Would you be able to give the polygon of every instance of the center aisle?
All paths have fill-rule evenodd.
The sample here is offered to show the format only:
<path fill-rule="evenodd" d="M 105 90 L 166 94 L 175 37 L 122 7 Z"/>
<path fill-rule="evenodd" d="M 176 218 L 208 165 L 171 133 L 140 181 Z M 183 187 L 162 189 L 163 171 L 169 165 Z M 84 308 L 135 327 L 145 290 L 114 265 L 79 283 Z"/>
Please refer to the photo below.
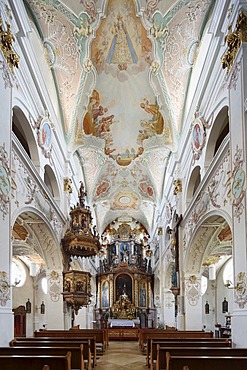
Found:
<path fill-rule="evenodd" d="M 104 355 L 100 357 L 97 361 L 97 365 L 96 369 L 99 370 L 132 370 L 130 369 L 139 370 L 143 370 L 148 368 L 145 365 L 145 356 L 141 353 L 139 349 L 138 342 L 132 341 L 111 341 L 108 348 L 104 354 Z"/>

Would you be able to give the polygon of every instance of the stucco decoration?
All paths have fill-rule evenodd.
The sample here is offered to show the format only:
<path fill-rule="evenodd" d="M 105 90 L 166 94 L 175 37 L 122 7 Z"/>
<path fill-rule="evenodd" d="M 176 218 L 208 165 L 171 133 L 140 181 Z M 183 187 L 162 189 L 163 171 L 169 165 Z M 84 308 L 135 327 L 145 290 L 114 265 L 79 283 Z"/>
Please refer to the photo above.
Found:
<path fill-rule="evenodd" d="M 50 199 L 48 195 L 45 191 L 40 185 L 34 174 L 30 169 L 24 162 L 18 154 L 15 149 L 12 149 L 12 190 L 14 186 L 14 191 L 12 191 L 12 196 L 13 200 L 12 204 L 13 208 L 23 206 L 30 206 L 35 208 L 41 212 L 45 216 L 52 226 L 52 228 L 56 233 L 59 240 L 61 231 L 65 221 L 61 218 L 61 214 L 57 213 L 57 208 L 53 206 L 53 203 Z"/>
<path fill-rule="evenodd" d="M 83 68 L 84 60 L 87 54 L 87 41 L 92 33 L 91 23 L 93 22 L 93 18 L 83 12 L 77 15 L 61 2 L 56 0 L 30 0 L 29 3 L 36 24 L 39 24 L 40 30 L 42 30 L 43 41 L 46 52 L 46 58 L 49 66 L 53 69 L 58 89 L 60 102 L 63 109 L 63 120 L 66 133 L 70 129 L 70 125 L 75 123 L 74 111 L 78 108 L 79 102 L 77 94 L 79 86 L 83 83 L 87 72 Z"/>
<path fill-rule="evenodd" d="M 0 71 L 2 71 L 2 75 L 4 82 L 5 89 L 9 88 L 16 87 L 18 88 L 18 84 L 15 76 L 11 74 L 8 66 L 5 60 L 4 58 L 4 60 L 0 60 Z"/>
<path fill-rule="evenodd" d="M 6 306 L 7 301 L 10 300 L 10 289 L 8 281 L 8 276 L 6 272 L 5 271 L 1 271 L 0 274 L 0 305 L 2 306 Z"/>
<path fill-rule="evenodd" d="M 19 61 L 19 57 L 15 52 L 13 48 L 13 41 L 15 41 L 15 38 L 11 31 L 10 25 L 7 21 L 4 25 L 4 23 L 1 16 L 0 17 L 0 48 L 7 63 L 9 68 L 10 68 L 12 74 L 14 74 L 14 67 L 18 69 Z"/>
<path fill-rule="evenodd" d="M 232 89 L 236 91 L 237 87 L 237 83 L 240 75 L 241 65 L 242 61 L 240 59 L 240 61 L 236 63 L 236 64 L 233 68 L 232 75 L 231 73 L 230 81 L 228 87 L 228 89 Z"/>
<path fill-rule="evenodd" d="M 192 217 L 194 224 L 198 224 L 197 223 L 202 216 L 207 210 L 209 206 L 210 200 L 209 196 L 207 192 L 202 192 L 199 197 L 198 201 L 196 203 L 192 213 Z"/>
<path fill-rule="evenodd" d="M 186 90 L 187 82 L 198 53 L 200 44 L 199 31 L 203 25 L 203 22 L 210 9 L 211 1 L 207 0 L 196 1 L 180 0 L 173 5 L 163 16 L 160 11 L 156 11 L 152 18 L 153 25 L 150 31 L 155 41 L 157 58 L 160 60 L 161 66 L 158 76 L 161 84 L 164 77 L 166 82 L 163 93 L 169 97 L 169 104 L 172 120 L 178 131 L 180 128 L 182 111 L 186 97 Z"/>
<path fill-rule="evenodd" d="M 5 148 L 5 143 L 3 143 L 3 144 L 0 148 L 0 211 L 2 214 L 2 218 L 5 219 L 9 212 L 9 206 L 11 186 L 11 173 L 9 165 L 8 154 Z"/>
<path fill-rule="evenodd" d="M 186 288 L 186 296 L 190 305 L 192 306 L 196 306 L 201 296 L 201 284 L 197 279 L 195 275 L 191 275 L 186 283 L 185 290 Z"/>
<path fill-rule="evenodd" d="M 234 215 L 237 219 L 239 223 L 240 222 L 242 214 L 243 214 L 244 208 L 243 200 L 245 196 L 245 181 L 246 177 L 245 172 L 243 169 L 243 150 L 239 148 L 237 144 L 236 151 L 236 152 L 234 156 L 233 164 L 234 166 L 232 174 L 232 188 L 233 204 L 232 202 Z"/>
<path fill-rule="evenodd" d="M 211 178 L 208 187 L 208 192 L 212 205 L 216 208 L 221 208 L 227 206 L 225 205 L 230 205 L 231 199 L 231 191 L 232 193 L 231 184 L 231 172 L 230 153 L 230 149 L 228 149 L 224 157 L 219 166 Z"/>
<path fill-rule="evenodd" d="M 62 280 L 57 272 L 53 270 L 52 272 L 51 270 L 50 276 L 48 279 L 48 291 L 50 295 L 51 300 L 55 302 L 59 301 L 60 297 L 61 299 L 61 294 L 63 290 Z"/>
<path fill-rule="evenodd" d="M 247 302 L 247 282 L 246 273 L 244 272 L 239 272 L 236 278 L 236 282 L 235 289 L 236 298 L 235 302 L 238 304 L 240 309 L 244 309 L 245 306 Z"/>

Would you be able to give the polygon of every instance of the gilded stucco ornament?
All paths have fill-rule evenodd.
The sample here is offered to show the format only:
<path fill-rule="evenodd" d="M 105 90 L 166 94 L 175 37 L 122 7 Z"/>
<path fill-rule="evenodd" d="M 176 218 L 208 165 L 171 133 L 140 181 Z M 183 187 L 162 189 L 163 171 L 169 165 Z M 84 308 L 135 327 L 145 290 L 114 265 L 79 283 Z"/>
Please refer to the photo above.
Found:
<path fill-rule="evenodd" d="M 244 12 L 240 12 L 240 13 L 237 20 L 236 26 L 234 31 L 232 31 L 232 24 L 229 25 L 228 29 L 228 33 L 225 37 L 225 42 L 227 45 L 227 49 L 225 53 L 222 58 L 222 67 L 227 70 L 227 74 L 229 73 L 232 67 L 237 54 L 242 42 L 246 42 L 247 40 L 247 18 Z"/>
<path fill-rule="evenodd" d="M 11 32 L 10 25 L 10 24 L 6 22 L 6 27 L 3 26 L 3 22 L 1 16 L 0 19 L 0 48 L 12 73 L 13 75 L 14 73 L 14 67 L 18 69 L 19 61 L 19 57 L 14 51 L 12 47 L 13 47 L 13 41 L 15 41 L 15 38 Z"/>
<path fill-rule="evenodd" d="M 72 185 L 71 187 L 72 183 L 72 180 L 69 178 L 64 178 L 64 191 L 70 194 L 73 192 Z"/>
<path fill-rule="evenodd" d="M 182 192 L 182 181 L 180 179 L 176 179 L 173 181 L 174 189 L 173 194 L 176 195 L 181 192 Z"/>

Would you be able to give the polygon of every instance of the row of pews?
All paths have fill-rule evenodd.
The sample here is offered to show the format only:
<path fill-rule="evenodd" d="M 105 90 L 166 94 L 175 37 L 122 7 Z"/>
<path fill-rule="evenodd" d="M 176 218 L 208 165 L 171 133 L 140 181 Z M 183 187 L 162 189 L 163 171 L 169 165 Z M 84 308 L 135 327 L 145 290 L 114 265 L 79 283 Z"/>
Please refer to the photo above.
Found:
<path fill-rule="evenodd" d="M 69 370 L 73 369 L 86 370 L 93 370 L 97 363 L 97 356 L 102 355 L 108 345 L 107 334 L 104 329 L 72 329 L 68 330 L 47 330 L 35 332 L 33 337 L 24 337 L 14 338 L 10 343 L 9 347 L 0 347 L 0 369 L 9 370 L 25 370 L 29 369 L 36 370 Z"/>
<path fill-rule="evenodd" d="M 230 339 L 218 338 L 213 338 L 213 332 L 192 331 L 162 330 L 158 329 L 140 329 L 139 344 L 141 351 L 146 354 L 146 365 L 152 370 L 210 370 L 234 370 L 238 368 L 243 369 L 247 369 L 247 348 L 232 348 L 232 344 Z"/>

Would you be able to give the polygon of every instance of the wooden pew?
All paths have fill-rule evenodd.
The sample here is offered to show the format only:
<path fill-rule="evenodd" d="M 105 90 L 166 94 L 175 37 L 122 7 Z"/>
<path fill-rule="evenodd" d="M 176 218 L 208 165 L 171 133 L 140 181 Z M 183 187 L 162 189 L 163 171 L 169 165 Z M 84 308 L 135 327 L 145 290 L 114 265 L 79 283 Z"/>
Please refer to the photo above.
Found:
<path fill-rule="evenodd" d="M 81 337 L 83 338 L 77 337 L 73 338 L 63 337 L 37 337 L 39 338 L 33 337 L 15 337 L 14 342 L 10 341 L 10 345 L 15 345 L 14 343 L 18 342 L 17 346 L 18 345 L 21 345 L 20 342 L 38 342 L 47 341 L 68 342 L 68 345 L 70 345 L 71 341 L 75 342 L 78 344 L 84 344 L 84 356 L 85 360 L 88 360 L 91 355 L 93 362 L 93 366 L 96 366 L 97 361 L 96 358 L 96 338 L 92 336 L 93 337 Z M 88 340 L 90 340 L 90 345 L 88 345 Z M 88 350 L 90 346 L 90 355 L 88 351 Z M 56 346 L 60 346 L 58 342 Z"/>
<path fill-rule="evenodd" d="M 141 329 L 139 333 L 139 346 L 143 352 L 145 348 L 147 343 L 147 339 L 148 337 L 157 338 L 213 338 L 213 332 L 195 331 L 184 330 L 186 331 L 175 330 L 153 329 L 152 329 L 144 328 L 146 329 Z"/>
<path fill-rule="evenodd" d="M 157 358 L 157 343 L 162 347 L 219 347 L 231 347 L 231 340 L 227 339 L 219 338 L 198 339 L 190 338 L 179 338 L 175 339 L 165 338 L 158 339 L 148 338 L 147 344 L 146 365 L 152 369 L 155 362 Z"/>
<path fill-rule="evenodd" d="M 42 369 L 43 370 L 50 370 L 50 367 L 48 365 L 44 365 Z"/>
<path fill-rule="evenodd" d="M 74 369 L 84 370 L 85 368 L 84 364 L 83 349 L 83 344 L 81 344 L 80 347 L 47 347 L 35 346 L 27 347 L 29 346 L 18 347 L 20 346 L 12 347 L 0 347 L 0 356 L 5 355 L 28 355 L 26 356 L 34 355 L 34 356 L 38 355 L 61 356 L 65 356 L 69 351 L 71 354 L 71 367 Z M 0 369 L 1 367 L 1 361 L 0 363 Z"/>
<path fill-rule="evenodd" d="M 161 363 L 159 360 L 160 349 L 157 348 L 158 353 L 156 370 L 181 370 L 185 365 L 191 370 L 226 370 L 247 369 L 247 356 L 237 356 L 239 355 L 234 356 L 230 355 L 220 356 L 208 356 L 210 355 L 202 356 L 195 356 L 197 355 L 189 356 L 171 356 L 169 352 L 166 352 L 166 361 Z"/>
<path fill-rule="evenodd" d="M 26 370 L 30 369 L 34 370 L 38 370 L 42 369 L 46 364 L 51 369 L 67 370 L 71 370 L 71 353 L 69 352 L 64 356 L 59 356 L 37 355 L 0 355 L 0 368 L 3 370 Z"/>
<path fill-rule="evenodd" d="M 75 338 L 79 337 L 81 338 L 85 337 L 94 336 L 96 339 L 96 343 L 101 346 L 103 352 L 108 345 L 107 340 L 107 331 L 103 329 L 72 329 L 70 330 L 49 330 L 35 331 L 34 333 L 34 337 L 64 337 Z"/>
<path fill-rule="evenodd" d="M 51 340 L 41 340 L 33 338 L 28 341 L 26 337 L 24 340 L 16 339 L 16 338 L 10 342 L 10 347 L 26 347 L 30 348 L 43 347 L 61 347 L 67 349 L 73 347 L 79 352 L 82 344 L 83 352 L 83 363 L 86 362 L 87 364 L 88 370 L 92 370 L 92 363 L 94 368 L 96 365 L 96 355 L 94 347 L 93 349 L 94 353 L 92 354 L 91 350 L 92 346 L 95 346 L 95 342 L 92 343 L 92 339 L 64 340 L 54 340 L 55 338 Z M 73 364 L 75 360 L 76 361 L 73 357 Z"/>
<path fill-rule="evenodd" d="M 236 357 L 247 357 L 247 348 L 241 348 L 219 347 L 170 347 L 164 346 L 166 347 L 159 347 L 159 358 L 157 358 L 157 364 L 156 369 L 163 369 L 166 363 L 167 359 L 167 352 L 171 356 L 182 356 L 186 357 L 190 356 L 195 357 L 199 356 L 206 357 L 204 356 L 217 357 L 229 357 L 227 356 Z"/>

